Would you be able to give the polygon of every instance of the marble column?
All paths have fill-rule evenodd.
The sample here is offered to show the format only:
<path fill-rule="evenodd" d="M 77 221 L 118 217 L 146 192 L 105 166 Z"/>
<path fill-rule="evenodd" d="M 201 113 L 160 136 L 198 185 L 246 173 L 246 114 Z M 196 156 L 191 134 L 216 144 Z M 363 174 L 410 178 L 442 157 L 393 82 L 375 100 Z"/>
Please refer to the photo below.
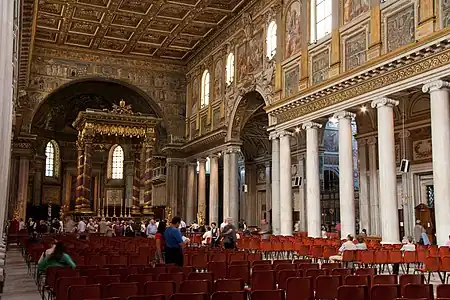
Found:
<path fill-rule="evenodd" d="M 411 173 L 407 172 L 402 172 L 402 196 L 403 220 L 404 236 L 414 236 L 413 229 L 415 225 L 414 218 L 415 214 L 414 207 L 414 201 L 411 196 L 412 194 Z M 411 163 L 412 159 L 412 143 L 411 134 L 409 130 L 404 130 L 398 134 L 401 141 L 402 153 L 402 159 L 408 159 Z"/>
<path fill-rule="evenodd" d="M 179 216 L 179 211 L 177 210 L 178 194 L 178 180 L 179 182 L 178 173 L 178 167 L 179 161 L 174 158 L 167 158 L 166 165 L 166 198 L 168 204 L 172 210 L 172 216 Z"/>
<path fill-rule="evenodd" d="M 234 226 L 237 226 L 239 221 L 239 190 L 240 192 L 239 183 L 238 159 L 240 152 L 240 146 L 233 146 L 228 149 L 229 153 L 229 161 L 230 171 L 229 175 L 230 179 L 229 194 L 230 195 L 229 202 L 229 213 L 230 213 L 229 217 L 232 218 Z"/>
<path fill-rule="evenodd" d="M 307 223 L 308 221 L 307 231 L 309 237 L 321 237 L 321 219 L 320 196 L 320 178 L 319 157 L 318 130 L 323 126 L 320 124 L 312 122 L 304 123 L 302 127 L 306 132 L 306 179 L 307 211 Z"/>
<path fill-rule="evenodd" d="M 209 181 L 210 179 L 209 193 L 210 191 L 209 200 L 209 223 L 216 222 L 218 226 L 222 223 L 218 221 L 219 209 L 219 157 L 216 155 L 210 155 L 210 176 Z"/>
<path fill-rule="evenodd" d="M 199 164 L 198 181 L 198 200 L 197 219 L 198 223 L 204 223 L 198 225 L 202 225 L 205 223 L 206 213 L 206 161 L 208 161 L 204 158 L 199 158 L 201 159 L 198 159 Z"/>
<path fill-rule="evenodd" d="M 396 170 L 395 149 L 394 126 L 394 113 L 393 108 L 398 105 L 398 101 L 396 101 L 385 97 L 374 100 L 371 104 L 372 108 L 377 108 L 378 138 L 379 174 L 380 198 L 380 207 L 381 225 L 382 243 L 391 244 L 399 243 L 400 239 L 399 234 L 398 205 L 397 198 L 397 183 Z"/>
<path fill-rule="evenodd" d="M 140 198 L 141 178 L 140 180 L 141 174 L 140 166 L 141 164 L 140 160 L 141 154 L 141 150 L 137 145 L 135 148 L 134 157 L 134 161 L 133 168 L 134 166 L 133 181 L 132 203 L 132 212 L 130 212 L 134 215 L 140 214 Z"/>
<path fill-rule="evenodd" d="M 305 164 L 304 157 L 302 154 L 299 158 L 298 163 L 298 175 L 301 179 L 301 183 L 299 187 L 298 186 L 299 194 L 298 198 L 299 204 L 299 231 L 302 232 L 306 232 L 307 230 L 307 209 L 305 201 Z"/>
<path fill-rule="evenodd" d="M 77 144 L 77 172 L 76 191 L 76 195 L 75 210 L 78 211 L 82 205 L 83 203 L 84 196 L 83 187 L 83 180 L 84 158 L 84 144 L 85 143 L 78 139 Z"/>
<path fill-rule="evenodd" d="M 369 184 L 370 192 L 369 190 L 370 198 L 370 228 L 369 235 L 381 236 L 380 216 L 379 201 L 378 176 L 378 169 L 377 164 L 378 160 L 377 145 L 377 137 L 372 137 L 367 140 L 368 148 L 369 174 Z"/>
<path fill-rule="evenodd" d="M 144 202 L 147 205 L 151 206 L 152 204 L 152 184 L 151 177 L 152 167 L 152 163 L 153 139 L 149 137 L 147 137 L 144 143 L 145 159 L 144 183 Z"/>
<path fill-rule="evenodd" d="M 280 226 L 280 234 L 284 236 L 288 236 L 292 235 L 293 227 L 293 210 L 292 189 L 291 156 L 290 139 L 292 134 L 286 131 L 280 132 Z"/>
<path fill-rule="evenodd" d="M 450 212 L 450 203 L 449 199 L 450 191 L 450 158 L 449 160 L 450 147 L 450 83 L 442 80 L 437 80 L 432 82 L 428 83 L 423 86 L 423 92 L 430 92 L 431 110 L 432 151 L 433 167 L 433 183 L 434 187 L 436 232 L 437 242 L 438 246 L 443 246 L 447 242 L 450 231 L 450 224 L 449 220 Z"/>
<path fill-rule="evenodd" d="M 272 142 L 272 171 L 271 169 L 272 180 L 272 231 L 274 235 L 279 235 L 281 231 L 280 210 L 280 140 L 278 134 L 270 134 L 270 138 Z"/>
<path fill-rule="evenodd" d="M 224 219 L 229 217 L 230 215 L 230 154 L 226 151 L 224 151 L 223 158 L 223 217 Z M 221 221 L 223 220 L 218 220 Z"/>
<path fill-rule="evenodd" d="M 91 207 L 92 193 L 91 189 L 92 167 L 92 160 L 93 150 L 92 146 L 93 138 L 84 137 L 84 157 L 83 176 L 82 180 L 83 194 L 83 199 L 78 211 L 83 213 L 91 211 Z"/>
<path fill-rule="evenodd" d="M 187 172 L 187 184 L 186 188 L 187 194 L 186 199 L 187 197 L 186 206 L 186 222 L 187 224 L 191 224 L 194 220 L 194 196 L 196 168 L 196 163 L 188 163 Z"/>
<path fill-rule="evenodd" d="M 42 202 L 42 181 L 44 170 L 45 161 L 45 157 L 40 156 L 36 156 L 35 159 L 34 163 L 35 171 L 34 175 L 33 194 L 33 199 L 34 205 L 40 205 Z"/>
<path fill-rule="evenodd" d="M 271 175 L 271 162 L 266 160 L 265 165 L 265 185 L 266 189 L 265 198 L 265 210 L 264 212 L 266 217 L 265 218 L 270 225 L 272 221 L 270 217 L 269 211 L 271 210 L 272 203 L 272 196 Z M 257 224 L 255 225 L 259 226 L 261 220 L 257 220 Z"/>
<path fill-rule="evenodd" d="M 132 161 L 126 161 L 124 165 L 125 169 L 125 174 L 124 172 L 125 180 L 125 188 L 126 186 L 125 195 L 125 204 L 124 208 L 125 214 L 128 214 L 128 210 L 129 208 L 131 214 L 131 208 L 133 204 L 133 197 L 134 177 L 134 160 L 130 160 Z"/>
<path fill-rule="evenodd" d="M 339 187 L 340 209 L 341 238 L 350 234 L 355 237 L 355 211 L 353 169 L 352 133 L 351 121 L 356 115 L 347 111 L 342 111 L 335 114 L 334 118 L 338 119 L 339 123 L 338 127 L 339 153 Z"/>
<path fill-rule="evenodd" d="M 24 219 L 25 221 L 26 213 L 26 209 L 28 198 L 28 187 L 29 169 L 29 165 L 30 163 L 28 158 L 22 157 L 21 157 L 19 161 L 19 172 L 18 203 L 19 217 Z"/>
<path fill-rule="evenodd" d="M 70 203 L 72 195 L 72 176 L 69 171 L 66 171 L 65 176 L 65 196 L 64 205 L 66 205 L 69 210 L 70 208 Z"/>
<path fill-rule="evenodd" d="M 359 209 L 360 229 L 366 229 L 369 234 L 371 232 L 370 221 L 369 191 L 369 188 L 367 172 L 367 139 L 358 139 L 358 157 L 359 177 Z"/>

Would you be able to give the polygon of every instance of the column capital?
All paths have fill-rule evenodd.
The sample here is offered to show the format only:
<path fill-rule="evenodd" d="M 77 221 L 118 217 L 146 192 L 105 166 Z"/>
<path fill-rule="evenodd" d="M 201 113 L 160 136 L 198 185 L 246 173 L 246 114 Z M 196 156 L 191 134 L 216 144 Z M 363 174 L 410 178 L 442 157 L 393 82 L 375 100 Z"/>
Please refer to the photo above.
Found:
<path fill-rule="evenodd" d="M 277 131 L 273 131 L 269 132 L 269 140 L 271 140 L 278 139 L 279 137 L 279 135 Z"/>
<path fill-rule="evenodd" d="M 219 159 L 220 155 L 217 153 L 213 153 L 215 154 L 210 154 L 209 156 L 210 160 L 217 159 Z"/>
<path fill-rule="evenodd" d="M 278 135 L 280 138 L 286 136 L 292 136 L 293 134 L 292 132 L 285 130 L 281 131 L 280 132 L 279 130 Z"/>
<path fill-rule="evenodd" d="M 371 103 L 371 107 L 374 108 L 379 108 L 383 106 L 387 106 L 391 107 L 396 106 L 399 104 L 399 101 L 391 99 L 386 97 L 383 97 L 372 101 Z"/>
<path fill-rule="evenodd" d="M 241 150 L 240 146 L 234 145 L 230 146 L 227 146 L 226 151 L 225 149 L 225 153 L 240 153 L 241 151 Z"/>
<path fill-rule="evenodd" d="M 403 130 L 399 132 L 398 135 L 399 138 L 409 138 L 411 136 L 411 132 L 408 130 Z"/>
<path fill-rule="evenodd" d="M 436 80 L 428 82 L 427 83 L 423 85 L 422 90 L 424 93 L 428 93 L 442 89 L 450 89 L 450 83 L 446 81 L 440 80 Z"/>
<path fill-rule="evenodd" d="M 334 118 L 339 120 L 343 118 L 346 118 L 352 120 L 350 119 L 355 118 L 356 114 L 348 111 L 343 110 L 345 111 L 336 112 L 333 116 Z"/>
<path fill-rule="evenodd" d="M 306 130 L 313 129 L 318 129 L 322 128 L 322 125 L 318 123 L 312 122 L 309 122 L 302 124 L 302 129 Z"/>
<path fill-rule="evenodd" d="M 370 145 L 376 145 L 377 141 L 378 141 L 377 137 L 369 137 L 367 140 L 367 144 Z"/>
<path fill-rule="evenodd" d="M 205 164 L 207 160 L 206 158 L 198 158 L 197 161 L 201 164 Z"/>
<path fill-rule="evenodd" d="M 362 139 L 357 139 L 358 146 L 364 146 L 368 144 L 368 140 L 364 138 L 360 138 Z"/>

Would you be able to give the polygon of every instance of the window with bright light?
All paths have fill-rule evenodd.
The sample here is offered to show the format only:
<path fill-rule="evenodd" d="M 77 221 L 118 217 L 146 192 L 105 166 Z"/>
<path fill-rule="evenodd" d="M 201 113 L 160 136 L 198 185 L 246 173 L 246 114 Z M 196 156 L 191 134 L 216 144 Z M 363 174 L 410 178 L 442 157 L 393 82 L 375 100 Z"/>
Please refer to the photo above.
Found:
<path fill-rule="evenodd" d="M 208 157 L 206 158 L 205 167 L 205 172 L 206 174 L 210 174 L 210 158 Z M 197 163 L 196 172 L 198 173 L 200 168 L 200 164 L 198 160 Z"/>
<path fill-rule="evenodd" d="M 111 171 L 111 178 L 114 179 L 123 179 L 124 159 L 124 153 L 123 149 L 120 145 L 116 145 L 113 150 L 112 154 Z"/>
<path fill-rule="evenodd" d="M 235 61 L 234 54 L 233 53 L 229 53 L 227 60 L 226 69 L 226 83 L 229 85 L 233 82 L 234 78 L 235 65 Z"/>
<path fill-rule="evenodd" d="M 315 41 L 320 39 L 324 37 L 331 32 L 332 28 L 332 0 L 312 0 L 311 5 L 311 41 L 315 42 Z"/>
<path fill-rule="evenodd" d="M 54 177 L 55 175 L 55 146 L 53 142 L 54 141 L 49 141 L 46 146 L 45 153 L 46 158 L 45 171 L 45 176 L 48 177 Z"/>
<path fill-rule="evenodd" d="M 210 90 L 210 75 L 208 70 L 205 70 L 202 77 L 201 96 L 201 106 L 204 107 L 208 105 L 209 104 Z"/>
<path fill-rule="evenodd" d="M 276 52 L 277 42 L 277 26 L 275 21 L 271 21 L 268 27 L 267 34 L 266 43 L 267 41 L 267 56 L 270 60 L 271 59 L 275 56 Z"/>

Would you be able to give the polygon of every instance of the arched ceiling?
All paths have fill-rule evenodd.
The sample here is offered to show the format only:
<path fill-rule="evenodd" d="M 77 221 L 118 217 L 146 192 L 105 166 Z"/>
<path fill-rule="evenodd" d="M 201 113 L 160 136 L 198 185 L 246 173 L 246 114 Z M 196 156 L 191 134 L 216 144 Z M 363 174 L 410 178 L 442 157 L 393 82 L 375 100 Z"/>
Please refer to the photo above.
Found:
<path fill-rule="evenodd" d="M 127 104 L 131 104 L 133 111 L 156 116 L 161 117 L 152 107 L 150 103 L 135 91 L 118 83 L 102 81 L 84 81 L 71 84 L 58 90 L 49 96 L 39 108 L 34 116 L 32 124 L 32 132 L 42 136 L 46 136 L 55 137 L 55 133 L 59 138 L 72 140 L 76 137 L 77 131 L 73 128 L 72 124 L 75 120 L 79 112 L 88 109 L 111 109 L 113 103 L 117 105 L 121 99 L 125 100 Z"/>
<path fill-rule="evenodd" d="M 252 161 L 258 157 L 262 157 L 270 153 L 270 146 L 269 135 L 267 131 L 268 121 L 268 116 L 266 112 L 261 107 L 249 118 L 245 124 L 241 133 L 241 139 L 243 143 L 241 148 L 247 162 L 248 161 Z"/>

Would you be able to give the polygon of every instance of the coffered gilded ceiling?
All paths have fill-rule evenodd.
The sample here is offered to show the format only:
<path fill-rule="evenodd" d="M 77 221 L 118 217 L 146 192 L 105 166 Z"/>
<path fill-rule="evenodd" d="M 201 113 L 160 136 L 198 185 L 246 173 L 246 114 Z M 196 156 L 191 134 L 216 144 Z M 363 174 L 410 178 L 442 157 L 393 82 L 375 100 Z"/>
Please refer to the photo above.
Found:
<path fill-rule="evenodd" d="M 94 50 L 100 50 L 130 55 L 166 58 L 180 60 L 186 58 L 202 40 L 220 27 L 228 19 L 235 15 L 250 0 L 40 0 L 38 6 L 35 39 L 37 44 L 60 46 L 70 46 Z"/>

